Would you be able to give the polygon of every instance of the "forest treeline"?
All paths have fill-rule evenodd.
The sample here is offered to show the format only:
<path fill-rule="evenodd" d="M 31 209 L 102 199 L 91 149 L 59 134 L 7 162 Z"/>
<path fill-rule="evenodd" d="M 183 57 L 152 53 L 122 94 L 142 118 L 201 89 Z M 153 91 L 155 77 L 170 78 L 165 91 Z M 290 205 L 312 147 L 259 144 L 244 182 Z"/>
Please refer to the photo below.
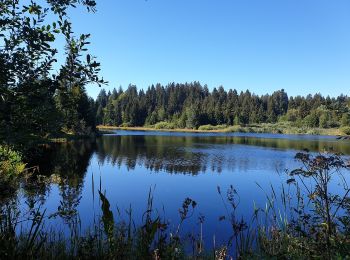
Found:
<path fill-rule="evenodd" d="M 90 43 L 90 34 L 75 34 L 68 13 L 78 3 L 92 13 L 96 10 L 96 1 L 50 1 L 32 1 L 28 4 L 17 1 L 2 1 L 0 5 L 0 48 L 0 145 L 12 146 L 17 150 L 23 150 L 24 146 L 31 146 L 34 140 L 45 141 L 55 138 L 70 135 L 89 136 L 94 134 L 96 125 L 125 126 L 158 126 L 164 128 L 187 128 L 194 129 L 204 125 L 243 125 L 268 122 L 289 121 L 298 126 L 329 128 L 350 125 L 349 106 L 350 102 L 348 96 L 324 97 L 320 94 L 305 96 L 289 97 L 283 89 L 268 95 L 259 96 L 247 91 L 239 93 L 235 90 L 226 90 L 222 87 L 211 90 L 197 82 L 180 84 L 172 83 L 165 86 L 160 84 L 152 85 L 146 90 L 130 85 L 125 91 L 121 88 L 107 93 L 103 88 L 95 101 L 88 96 L 85 87 L 92 84 L 103 85 L 107 82 L 99 76 L 100 64 L 88 51 Z M 60 36 L 64 41 L 64 51 L 59 51 L 65 62 L 58 63 L 56 56 L 59 52 L 56 44 Z"/>
<path fill-rule="evenodd" d="M 239 92 L 234 89 L 226 90 L 221 86 L 210 91 L 206 85 L 203 86 L 198 82 L 180 84 L 172 83 L 164 86 L 160 84 L 152 85 L 147 90 L 139 89 L 131 84 L 125 91 L 121 88 L 110 91 L 101 90 L 96 100 L 96 123 L 111 126 L 150 126 L 163 123 L 167 128 L 197 128 L 204 125 L 241 125 L 265 123 L 275 123 L 281 121 L 289 121 L 298 126 L 327 128 L 345 126 L 350 126 L 350 98 L 344 95 L 336 97 L 325 97 L 320 94 L 291 97 L 282 89 L 269 94 L 259 96 L 249 91 Z"/>

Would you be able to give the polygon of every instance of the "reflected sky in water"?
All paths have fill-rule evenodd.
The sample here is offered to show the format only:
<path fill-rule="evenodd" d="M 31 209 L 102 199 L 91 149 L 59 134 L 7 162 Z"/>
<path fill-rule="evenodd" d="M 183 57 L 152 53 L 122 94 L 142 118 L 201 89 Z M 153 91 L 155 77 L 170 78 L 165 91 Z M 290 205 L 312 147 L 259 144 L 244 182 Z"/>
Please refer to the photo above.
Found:
<path fill-rule="evenodd" d="M 40 164 L 40 173 L 48 178 L 47 184 L 33 187 L 26 185 L 22 187 L 19 194 L 21 206 L 25 207 L 29 202 L 39 198 L 43 208 L 47 208 L 48 215 L 60 211 L 70 214 L 59 214 L 49 220 L 58 228 L 68 232 L 66 224 L 79 215 L 83 227 L 87 227 L 93 220 L 94 216 L 101 214 L 98 193 L 100 188 L 106 195 L 114 212 L 119 208 L 124 212 L 131 204 L 136 224 L 140 222 L 143 213 L 146 208 L 147 197 L 150 187 L 154 188 L 155 207 L 161 211 L 164 206 L 166 218 L 175 226 L 179 222 L 178 210 L 187 196 L 199 203 L 190 225 L 185 226 L 186 230 L 198 229 L 196 218 L 201 214 L 205 215 L 204 235 L 208 244 L 214 234 L 224 240 L 229 234 L 228 225 L 217 220 L 224 212 L 224 207 L 217 191 L 217 185 L 224 191 L 232 184 L 240 196 L 239 213 L 249 220 L 253 210 L 253 202 L 263 208 L 266 200 L 264 193 L 257 184 L 267 191 L 272 184 L 275 188 L 276 192 L 280 192 L 281 183 L 285 183 L 286 179 L 285 171 L 299 166 L 294 159 L 295 152 L 305 149 L 315 152 L 329 150 L 350 155 L 350 141 L 337 140 L 333 137 L 260 134 L 208 134 L 130 131 L 118 131 L 100 137 L 93 141 L 89 140 L 52 145 L 41 159 L 36 163 Z"/>

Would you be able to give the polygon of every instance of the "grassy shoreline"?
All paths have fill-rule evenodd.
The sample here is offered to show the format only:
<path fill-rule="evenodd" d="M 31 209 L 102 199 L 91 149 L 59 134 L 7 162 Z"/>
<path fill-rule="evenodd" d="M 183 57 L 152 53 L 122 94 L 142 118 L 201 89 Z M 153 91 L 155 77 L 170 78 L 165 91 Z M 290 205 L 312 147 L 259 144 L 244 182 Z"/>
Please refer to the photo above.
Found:
<path fill-rule="evenodd" d="M 159 129 L 152 127 L 123 127 L 111 126 L 99 125 L 97 127 L 99 131 L 118 130 L 140 131 L 155 131 L 174 132 L 184 132 L 195 133 L 210 132 L 217 133 L 226 132 L 221 129 L 213 130 L 208 130 L 188 129 L 184 128 L 166 129 Z"/>
<path fill-rule="evenodd" d="M 245 126 L 241 126 L 237 125 L 233 126 L 202 126 L 197 129 L 177 128 L 158 128 L 154 126 L 135 127 L 111 126 L 101 125 L 97 126 L 98 131 L 118 130 L 141 131 L 165 131 L 170 132 L 205 133 L 231 133 L 235 132 L 250 133 L 261 133 L 284 134 L 295 134 L 318 135 L 341 136 L 348 136 L 344 134 L 340 128 L 313 128 L 299 127 L 293 126 L 289 124 L 282 124 L 278 123 L 276 124 L 257 124 Z"/>

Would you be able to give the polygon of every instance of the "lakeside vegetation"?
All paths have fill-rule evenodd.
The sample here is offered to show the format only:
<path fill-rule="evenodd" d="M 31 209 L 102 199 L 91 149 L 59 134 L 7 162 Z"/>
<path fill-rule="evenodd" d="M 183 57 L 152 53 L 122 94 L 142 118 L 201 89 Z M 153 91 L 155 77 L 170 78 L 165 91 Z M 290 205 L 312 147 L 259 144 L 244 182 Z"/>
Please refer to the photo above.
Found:
<path fill-rule="evenodd" d="M 206 85 L 202 85 L 198 82 L 191 83 L 170 83 L 164 86 L 160 84 L 153 85 L 144 90 L 138 90 L 136 86 L 130 85 L 125 91 L 121 88 L 107 93 L 103 88 L 96 99 L 96 123 L 105 126 L 132 127 L 140 127 L 160 129 L 222 130 L 231 131 L 295 133 L 335 133 L 346 135 L 350 135 L 350 98 L 343 95 L 336 97 L 325 97 L 319 94 L 305 96 L 290 96 L 282 89 L 269 94 L 259 96 L 248 91 L 238 93 L 235 89 L 225 89 L 221 86 L 210 91 Z"/>
<path fill-rule="evenodd" d="M 203 132 L 212 133 L 232 133 L 236 132 L 241 133 L 262 133 L 285 134 L 297 134 L 320 135 L 345 136 L 350 134 L 346 128 L 321 128 L 299 127 L 294 127 L 291 123 L 287 122 L 279 123 L 270 123 L 254 124 L 245 126 L 237 125 L 230 126 L 224 125 L 212 126 L 214 125 L 204 125 L 200 126 L 196 129 L 182 128 L 175 128 L 174 125 L 163 122 L 155 125 L 140 127 L 113 126 L 103 125 L 98 125 L 97 128 L 99 130 L 103 133 L 103 131 L 114 130 L 144 131 L 159 131 L 180 132 L 199 133 Z"/>
<path fill-rule="evenodd" d="M 111 206 L 105 193 L 98 189 L 99 202 L 101 215 L 96 216 L 94 224 L 86 230 L 81 230 L 79 217 L 75 211 L 70 208 L 62 208 L 51 216 L 47 216 L 44 209 L 36 206 L 33 200 L 28 212 L 21 212 L 15 201 L 8 203 L 0 208 L 0 255 L 13 259 L 88 259 L 92 257 L 100 259 L 228 259 L 259 259 L 263 258 L 294 259 L 345 259 L 349 257 L 350 247 L 349 218 L 350 202 L 348 194 L 350 190 L 344 178 L 350 168 L 350 163 L 337 154 L 321 154 L 313 156 L 306 152 L 296 154 L 295 158 L 303 166 L 287 173 L 289 177 L 286 184 L 281 184 L 282 193 L 280 198 L 275 191 L 278 187 L 271 187 L 270 191 L 260 190 L 266 197 L 266 206 L 262 208 L 254 207 L 252 218 L 246 221 L 237 214 L 240 204 L 239 190 L 231 185 L 226 192 L 217 187 L 218 199 L 222 201 L 223 211 L 218 214 L 218 221 L 227 223 L 231 229 L 231 236 L 224 243 L 216 243 L 214 238 L 212 245 L 205 244 L 202 231 L 206 224 L 204 215 L 200 215 L 198 219 L 193 219 L 193 214 L 200 205 L 190 198 L 186 198 L 179 209 L 179 223 L 172 223 L 153 206 L 153 194 L 150 190 L 141 224 L 135 226 L 131 207 L 124 214 L 119 209 L 115 211 Z M 46 221 L 57 217 L 63 218 L 70 231 L 68 236 L 50 227 Z M 183 233 L 182 229 L 185 222 L 190 222 L 195 228 L 193 233 Z M 331 182 L 339 183 L 339 188 L 336 193 L 329 192 Z"/>

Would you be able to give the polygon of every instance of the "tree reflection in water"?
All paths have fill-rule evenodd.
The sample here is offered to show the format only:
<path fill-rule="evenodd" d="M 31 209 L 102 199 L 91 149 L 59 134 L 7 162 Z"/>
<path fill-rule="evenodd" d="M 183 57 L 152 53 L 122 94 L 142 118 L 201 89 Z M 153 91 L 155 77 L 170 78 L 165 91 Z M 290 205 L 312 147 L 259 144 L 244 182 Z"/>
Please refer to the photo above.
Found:
<path fill-rule="evenodd" d="M 350 143 L 345 141 L 336 141 L 331 139 L 307 140 L 280 138 L 265 138 L 237 136 L 200 136 L 192 135 L 188 136 L 152 135 L 106 135 L 93 140 L 84 140 L 58 144 L 52 144 L 46 147 L 44 155 L 31 163 L 40 166 L 40 172 L 21 185 L 22 195 L 21 204 L 24 200 L 29 209 L 44 205 L 54 184 L 57 188 L 60 202 L 56 213 L 51 217 L 58 217 L 74 231 L 79 222 L 79 215 L 78 208 L 82 200 L 86 176 L 90 162 L 96 159 L 100 165 L 109 164 L 115 167 L 125 167 L 131 171 L 139 167 L 153 173 L 164 172 L 171 174 L 198 175 L 202 173 L 219 174 L 224 171 L 245 173 L 250 168 L 274 170 L 285 170 L 287 160 L 271 158 L 273 156 L 267 155 L 268 160 L 260 160 L 261 149 L 270 148 L 263 152 L 274 150 L 299 150 L 306 149 L 314 151 L 332 150 L 346 154 L 350 154 Z M 19 193 L 14 193 L 12 200 L 16 201 Z M 5 205 L 8 201 L 3 200 L 1 205 Z M 246 149 L 246 147 L 257 147 L 253 149 Z"/>

